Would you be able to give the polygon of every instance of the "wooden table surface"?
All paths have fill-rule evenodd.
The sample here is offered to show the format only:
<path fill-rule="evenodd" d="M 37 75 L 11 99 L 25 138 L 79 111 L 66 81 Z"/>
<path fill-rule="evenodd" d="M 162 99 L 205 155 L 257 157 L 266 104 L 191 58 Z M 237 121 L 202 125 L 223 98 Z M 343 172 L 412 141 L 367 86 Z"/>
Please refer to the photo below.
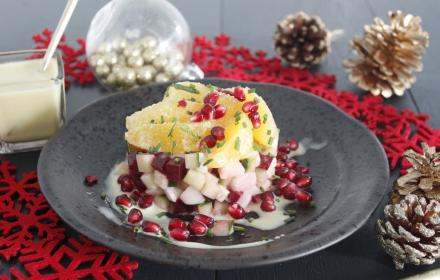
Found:
<path fill-rule="evenodd" d="M 294 1 L 280 0 L 179 0 L 171 1 L 179 8 L 188 21 L 193 34 L 211 37 L 223 32 L 231 36 L 232 44 L 246 46 L 254 50 L 261 49 L 273 54 L 271 37 L 277 22 L 287 14 L 303 10 L 308 13 L 319 15 L 330 29 L 344 29 L 345 35 L 333 44 L 333 52 L 315 71 L 335 74 L 337 78 L 337 88 L 351 90 L 361 94 L 359 90 L 349 82 L 341 64 L 342 60 L 352 55 L 347 43 L 356 34 L 361 34 L 365 24 L 370 24 L 375 16 L 384 18 L 389 10 L 399 9 L 422 17 L 424 29 L 430 33 L 430 45 L 424 58 L 424 71 L 418 74 L 416 84 L 401 98 L 394 98 L 386 102 L 402 109 L 407 108 L 427 113 L 432 117 L 429 122 L 432 127 L 440 127 L 440 95 L 437 90 L 440 86 L 440 56 L 436 55 L 440 46 L 440 31 L 438 27 L 438 12 L 440 12 L 440 2 L 433 0 L 417 1 L 345 0 L 298 0 Z M 135 279 L 229 279 L 397 279 L 440 267 L 440 263 L 431 266 L 417 267 L 408 266 L 404 271 L 396 272 L 390 258 L 384 254 L 377 244 L 374 229 L 375 220 L 382 215 L 385 198 L 369 220 L 360 230 L 348 238 L 329 248 L 300 259 L 274 265 L 255 268 L 224 271 L 214 271 L 178 268 L 140 260 L 140 268 L 136 271 Z M 54 27 L 62 11 L 65 1 L 43 0 L 2 0 L 0 10 L 0 33 L 3 37 L 0 41 L 0 51 L 33 48 L 31 36 L 46 27 Z M 90 22 L 95 12 L 108 1 L 102 0 L 81 0 L 66 34 L 71 43 L 79 36 L 85 37 Z M 83 87 L 73 86 L 68 93 L 68 114 L 71 118 L 82 106 L 107 95 L 98 85 Z M 38 158 L 38 152 L 5 156 L 22 171 L 35 170 Z M 0 261 L 0 274 L 8 272 L 8 263 Z M 398 175 L 395 171 L 392 175 L 392 181 Z"/>

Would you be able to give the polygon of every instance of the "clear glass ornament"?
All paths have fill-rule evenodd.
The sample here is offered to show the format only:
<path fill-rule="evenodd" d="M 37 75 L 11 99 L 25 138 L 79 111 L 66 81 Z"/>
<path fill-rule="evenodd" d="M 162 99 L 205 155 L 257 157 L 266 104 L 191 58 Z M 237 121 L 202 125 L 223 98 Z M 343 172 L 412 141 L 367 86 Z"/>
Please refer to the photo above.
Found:
<path fill-rule="evenodd" d="M 163 82 L 172 80 L 191 79 L 203 78 L 203 73 L 197 65 L 191 63 L 192 40 L 188 24 L 180 12 L 166 0 L 112 0 L 97 12 L 92 21 L 87 36 L 87 56 L 90 64 L 95 71 L 95 75 L 102 84 L 111 90 L 124 90 L 155 82 Z"/>

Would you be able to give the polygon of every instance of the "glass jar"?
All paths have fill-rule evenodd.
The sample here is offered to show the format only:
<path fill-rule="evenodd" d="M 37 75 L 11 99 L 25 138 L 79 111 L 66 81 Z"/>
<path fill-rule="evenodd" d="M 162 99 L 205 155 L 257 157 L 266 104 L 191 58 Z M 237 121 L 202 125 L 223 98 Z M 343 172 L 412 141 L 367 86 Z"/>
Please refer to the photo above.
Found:
<path fill-rule="evenodd" d="M 46 71 L 42 71 L 44 50 L 29 50 L 25 51 L 19 51 L 0 53 L 0 154 L 4 154 L 38 149 L 42 147 L 53 134 L 64 124 L 66 114 L 63 61 L 59 52 L 55 55 Z"/>
<path fill-rule="evenodd" d="M 163 82 L 171 80 L 203 78 L 203 72 L 195 65 L 190 63 L 192 48 L 192 40 L 187 22 L 179 11 L 166 0 L 113 0 L 99 10 L 92 21 L 87 36 L 87 56 L 90 64 L 93 68 L 98 79 L 105 87 L 114 90 L 123 90 L 154 82 Z"/>

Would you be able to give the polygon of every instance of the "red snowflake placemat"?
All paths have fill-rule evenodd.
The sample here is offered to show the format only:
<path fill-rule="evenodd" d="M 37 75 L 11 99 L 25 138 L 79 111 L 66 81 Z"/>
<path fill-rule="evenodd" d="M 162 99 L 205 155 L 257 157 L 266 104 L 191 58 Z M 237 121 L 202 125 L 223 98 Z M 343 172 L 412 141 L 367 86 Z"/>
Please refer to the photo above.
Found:
<path fill-rule="evenodd" d="M 132 278 L 133 272 L 138 266 L 137 262 L 101 246 L 81 236 L 67 236 L 56 213 L 50 208 L 40 191 L 35 172 L 26 173 L 17 178 L 15 168 L 8 162 L 0 162 L 0 260 L 17 259 L 21 267 L 12 268 L 10 272 L 11 276 L 20 279 L 75 279 L 89 277 L 100 279 L 113 279 Z M 194 38 L 193 59 L 204 71 L 207 75 L 238 80 L 275 83 L 308 91 L 329 100 L 350 115 L 362 122 L 379 137 L 387 154 L 391 169 L 396 169 L 401 161 L 403 152 L 409 148 L 421 152 L 419 142 L 425 142 L 432 146 L 440 147 L 440 130 L 431 128 L 427 123 L 428 118 L 427 114 L 417 114 L 410 110 L 399 111 L 393 106 L 383 104 L 383 98 L 367 95 L 361 98 L 351 92 L 334 90 L 336 80 L 333 75 L 313 74 L 307 71 L 283 66 L 279 58 L 268 58 L 264 51 L 251 52 L 248 48 L 230 46 L 230 38 L 222 33 L 212 41 L 203 36 Z M 94 82 L 92 73 L 85 58 L 85 40 L 77 39 L 78 49 L 69 46 L 63 38 L 59 48 L 63 53 L 67 83 L 75 82 L 84 85 Z M 45 30 L 40 34 L 36 34 L 33 38 L 38 48 L 46 48 L 52 32 Z M 404 161 L 401 167 L 405 168 L 408 164 Z M 5 274 L 0 279 L 9 279 Z"/>

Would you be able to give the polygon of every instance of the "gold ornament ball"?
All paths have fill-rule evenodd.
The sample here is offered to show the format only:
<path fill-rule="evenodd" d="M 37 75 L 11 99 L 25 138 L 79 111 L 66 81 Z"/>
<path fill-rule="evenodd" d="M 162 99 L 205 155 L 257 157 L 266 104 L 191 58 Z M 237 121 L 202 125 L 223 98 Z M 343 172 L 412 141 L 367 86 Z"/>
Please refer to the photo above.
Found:
<path fill-rule="evenodd" d="M 170 80 L 172 78 L 168 76 L 168 75 L 164 73 L 160 73 L 158 74 L 157 74 L 155 78 L 155 82 L 166 82 Z"/>
<path fill-rule="evenodd" d="M 165 67 L 164 69 L 167 74 L 171 76 L 177 77 L 183 70 L 183 64 L 180 62 L 175 60 L 171 60 Z"/>
<path fill-rule="evenodd" d="M 102 53 L 107 53 L 112 51 L 112 47 L 113 48 L 111 43 L 105 42 L 103 43 L 98 47 L 97 52 Z"/>
<path fill-rule="evenodd" d="M 145 49 L 153 49 L 157 47 L 158 43 L 158 42 L 154 37 L 150 36 L 146 36 L 140 40 L 140 45 Z"/>
<path fill-rule="evenodd" d="M 146 63 L 151 63 L 159 54 L 159 53 L 157 49 L 147 49 L 142 53 L 142 57 Z"/>
<path fill-rule="evenodd" d="M 127 65 L 135 68 L 137 67 L 141 67 L 144 63 L 144 61 L 142 57 L 138 56 L 129 56 L 127 60 Z"/>
<path fill-rule="evenodd" d="M 160 55 L 153 60 L 153 65 L 158 69 L 162 69 L 166 66 L 168 62 L 168 58 L 164 55 Z"/>
<path fill-rule="evenodd" d="M 113 65 L 117 63 L 118 61 L 118 55 L 114 52 L 108 52 L 110 53 L 106 53 L 104 56 L 105 63 L 108 65 Z"/>
<path fill-rule="evenodd" d="M 102 77 L 106 77 L 110 72 L 110 67 L 108 65 L 102 64 L 104 65 L 100 65 L 96 67 L 96 72 L 97 76 Z"/>
<path fill-rule="evenodd" d="M 153 78 L 156 73 L 156 69 L 152 66 L 151 65 L 147 65 L 136 69 L 136 75 L 138 83 L 143 84 L 145 84 L 151 82 Z"/>
<path fill-rule="evenodd" d="M 128 86 L 134 85 L 136 80 L 136 74 L 135 70 L 132 69 L 127 67 L 122 67 L 119 72 L 116 73 L 117 81 L 123 85 Z"/>
<path fill-rule="evenodd" d="M 105 64 L 105 60 L 103 56 L 101 54 L 97 53 L 91 56 L 89 60 L 89 63 L 91 66 L 96 68 L 98 66 Z"/>
<path fill-rule="evenodd" d="M 116 38 L 118 39 L 113 40 L 112 45 L 114 51 L 118 52 L 124 49 L 128 44 L 127 40 L 122 38 Z"/>
<path fill-rule="evenodd" d="M 129 45 L 123 50 L 123 54 L 127 57 L 136 56 L 140 56 L 142 51 L 143 50 L 139 47 L 133 45 Z"/>
<path fill-rule="evenodd" d="M 105 84 L 109 86 L 115 86 L 117 83 L 117 78 L 115 73 L 110 73 L 104 81 Z"/>

